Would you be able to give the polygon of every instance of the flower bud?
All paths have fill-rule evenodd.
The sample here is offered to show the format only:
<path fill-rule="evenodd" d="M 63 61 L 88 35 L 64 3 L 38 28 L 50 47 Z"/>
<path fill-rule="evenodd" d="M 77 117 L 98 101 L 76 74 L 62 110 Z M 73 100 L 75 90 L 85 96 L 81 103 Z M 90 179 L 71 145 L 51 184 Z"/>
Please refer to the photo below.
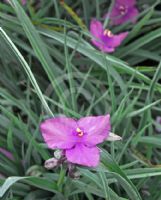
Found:
<path fill-rule="evenodd" d="M 68 173 L 69 177 L 76 180 L 80 178 L 81 174 L 80 171 L 77 170 L 76 165 L 72 164 L 73 163 L 68 163 Z"/>
<path fill-rule="evenodd" d="M 115 141 L 122 140 L 122 136 L 121 138 L 120 136 L 115 134 L 111 132 L 110 131 L 108 138 L 107 136 L 107 141 Z"/>
<path fill-rule="evenodd" d="M 56 159 L 60 159 L 62 155 L 62 150 L 58 149 L 55 151 L 54 152 L 54 156 Z"/>
<path fill-rule="evenodd" d="M 47 160 L 46 159 L 44 166 L 45 168 L 49 170 L 52 169 L 58 165 L 58 160 L 55 158 L 51 158 Z"/>
<path fill-rule="evenodd" d="M 78 171 L 71 171 L 69 174 L 70 178 L 77 180 L 80 179 L 81 173 Z"/>

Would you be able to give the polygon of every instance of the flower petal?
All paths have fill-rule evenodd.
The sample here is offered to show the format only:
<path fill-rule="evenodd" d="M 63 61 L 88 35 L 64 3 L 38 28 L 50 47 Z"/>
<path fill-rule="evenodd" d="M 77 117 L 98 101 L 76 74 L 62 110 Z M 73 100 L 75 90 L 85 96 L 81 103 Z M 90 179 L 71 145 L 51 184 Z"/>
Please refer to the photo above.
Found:
<path fill-rule="evenodd" d="M 101 52 L 104 52 L 111 53 L 115 51 L 115 48 L 111 47 L 113 48 L 107 46 L 107 45 L 104 44 L 100 49 L 103 51 Z"/>
<path fill-rule="evenodd" d="M 97 116 L 91 116 L 82 118 L 77 122 L 80 127 L 83 127 L 83 129 L 86 134 L 83 139 L 84 144 L 86 144 L 88 146 L 93 146 L 102 142 L 107 138 L 110 130 L 110 116 L 108 113 L 107 115 Z"/>
<path fill-rule="evenodd" d="M 119 34 L 112 36 L 114 37 L 109 38 L 108 36 L 107 40 L 107 43 L 109 47 L 113 48 L 118 47 L 127 36 L 128 34 L 128 32 L 124 32 Z"/>
<path fill-rule="evenodd" d="M 103 52 L 107 52 L 110 53 L 115 51 L 115 50 L 112 46 L 112 48 L 107 45 L 107 44 L 102 41 L 100 41 L 92 40 L 92 43 Z"/>
<path fill-rule="evenodd" d="M 98 41 L 93 39 L 91 40 L 93 44 L 93 45 L 97 47 L 101 50 L 104 51 L 104 46 L 103 42 L 98 40 Z"/>
<path fill-rule="evenodd" d="M 126 15 L 123 16 L 119 15 L 116 17 L 117 16 L 113 17 L 110 17 L 111 23 L 113 25 L 120 25 L 126 23 L 127 21 L 126 16 L 125 18 Z M 129 18 L 128 20 L 130 20 Z"/>
<path fill-rule="evenodd" d="M 101 36 L 103 32 L 103 26 L 101 22 L 95 19 L 92 19 L 90 25 L 90 31 L 91 33 L 94 37 L 99 39 Z"/>
<path fill-rule="evenodd" d="M 134 24 L 136 22 L 136 18 L 139 14 L 139 12 L 137 8 L 133 7 L 131 8 L 130 8 L 126 16 L 125 17 L 125 22 L 128 22 L 130 19 Z"/>
<path fill-rule="evenodd" d="M 109 15 L 109 13 L 108 13 L 104 16 L 106 17 L 110 16 L 108 17 L 116 19 L 120 17 L 121 17 L 119 9 L 115 6 L 114 6 Z"/>
<path fill-rule="evenodd" d="M 96 147 L 88 147 L 82 144 L 77 144 L 74 148 L 66 150 L 65 154 L 66 154 L 67 159 L 69 162 L 90 167 L 96 167 L 99 163 L 99 157 L 100 157 L 98 148 Z"/>
<path fill-rule="evenodd" d="M 77 128 L 77 124 L 75 120 L 71 118 L 63 117 L 60 117 L 56 118 L 52 118 L 48 119 L 41 123 L 40 128 L 41 131 L 44 139 L 48 146 L 48 147 L 53 149 L 56 148 L 65 149 L 72 148 L 75 144 L 76 143 L 75 139 L 72 134 L 72 131 L 76 129 Z"/>
<path fill-rule="evenodd" d="M 103 33 L 103 25 L 98 20 L 94 19 L 92 19 L 90 25 L 90 31 L 93 37 L 92 40 L 91 40 L 93 44 L 97 47 L 102 50 L 103 42 L 101 41 L 101 37 Z"/>
<path fill-rule="evenodd" d="M 116 4 L 122 6 L 120 5 L 124 5 L 128 7 L 133 6 L 136 4 L 136 0 L 116 0 L 115 3 Z"/>

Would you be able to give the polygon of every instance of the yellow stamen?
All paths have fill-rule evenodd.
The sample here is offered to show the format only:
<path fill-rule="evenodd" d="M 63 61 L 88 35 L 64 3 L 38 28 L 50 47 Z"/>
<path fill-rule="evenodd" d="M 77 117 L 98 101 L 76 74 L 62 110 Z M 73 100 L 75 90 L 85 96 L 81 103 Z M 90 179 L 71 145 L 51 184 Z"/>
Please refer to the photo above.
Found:
<path fill-rule="evenodd" d="M 76 132 L 80 133 L 78 132 L 82 132 L 80 128 L 78 128 L 77 127 Z"/>
<path fill-rule="evenodd" d="M 109 37 L 113 37 L 113 36 L 112 32 L 108 29 L 105 29 L 103 34 L 108 36 Z"/>
<path fill-rule="evenodd" d="M 79 128 L 78 129 L 77 127 L 76 132 L 78 132 L 78 136 L 80 136 L 80 137 L 84 135 L 83 131 Z"/>
<path fill-rule="evenodd" d="M 80 135 L 80 137 L 84 135 L 83 131 L 82 133 L 81 131 L 78 135 L 79 137 Z"/>
<path fill-rule="evenodd" d="M 125 14 L 125 11 L 120 11 L 120 14 L 123 15 Z"/>
<path fill-rule="evenodd" d="M 124 15 L 126 12 L 126 7 L 122 5 L 119 7 L 120 13 L 122 15 Z"/>
<path fill-rule="evenodd" d="M 121 9 L 119 10 L 125 10 L 125 8 L 122 4 L 119 8 Z"/>

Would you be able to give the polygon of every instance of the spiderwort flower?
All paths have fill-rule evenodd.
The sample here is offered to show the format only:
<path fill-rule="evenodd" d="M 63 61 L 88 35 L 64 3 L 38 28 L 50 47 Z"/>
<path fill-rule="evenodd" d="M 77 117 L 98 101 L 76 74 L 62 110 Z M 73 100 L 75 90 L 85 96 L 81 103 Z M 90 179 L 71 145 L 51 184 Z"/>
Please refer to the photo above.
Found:
<path fill-rule="evenodd" d="M 94 116 L 84 117 L 78 120 L 75 120 L 71 118 L 63 117 L 52 118 L 48 119 L 41 123 L 40 128 L 43 137 L 49 148 L 54 149 L 58 148 L 59 149 L 63 149 L 65 155 L 68 162 L 81 165 L 92 167 L 96 167 L 99 163 L 100 154 L 99 150 L 96 145 L 103 142 L 107 138 L 109 134 L 110 128 L 110 114 L 100 116 Z"/>
<path fill-rule="evenodd" d="M 115 0 L 115 1 L 114 5 L 110 14 L 108 14 L 104 15 L 110 18 L 112 24 L 115 25 L 119 25 L 124 23 L 128 21 L 136 22 L 136 17 L 137 17 L 139 13 L 138 10 L 135 5 L 136 4 L 136 0 Z"/>
<path fill-rule="evenodd" d="M 92 39 L 92 43 L 97 47 L 104 52 L 108 52 L 110 53 L 115 51 L 115 48 L 119 46 L 123 40 L 127 37 L 128 33 L 129 32 L 124 32 L 116 35 L 112 34 L 112 32 L 110 30 L 106 29 L 104 31 L 102 23 L 101 22 L 95 19 L 93 19 L 90 24 L 90 30 L 91 34 L 95 37 Z"/>

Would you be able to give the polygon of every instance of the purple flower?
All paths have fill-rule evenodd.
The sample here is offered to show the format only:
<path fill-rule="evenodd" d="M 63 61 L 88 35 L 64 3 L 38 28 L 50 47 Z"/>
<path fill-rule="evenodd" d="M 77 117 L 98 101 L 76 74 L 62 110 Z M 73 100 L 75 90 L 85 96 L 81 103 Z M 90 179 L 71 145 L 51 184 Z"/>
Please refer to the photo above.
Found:
<path fill-rule="evenodd" d="M 119 46 L 123 40 L 127 37 L 128 33 L 129 32 L 124 32 L 119 34 L 113 35 L 111 31 L 107 29 L 105 29 L 104 31 L 103 26 L 98 20 L 94 19 L 92 19 L 90 25 L 90 30 L 91 34 L 95 37 L 92 39 L 92 43 L 102 51 L 104 52 L 108 52 L 110 53 L 115 51 L 115 48 Z"/>
<path fill-rule="evenodd" d="M 110 115 L 104 115 L 102 116 L 94 116 L 84 117 L 78 120 L 75 120 L 71 118 L 63 117 L 52 118 L 48 119 L 41 123 L 40 127 L 43 137 L 49 148 L 54 149 L 58 148 L 59 149 L 63 149 L 68 162 L 77 164 L 91 167 L 95 167 L 99 164 L 100 152 L 96 145 L 103 142 L 107 138 L 109 134 L 110 128 Z"/>
<path fill-rule="evenodd" d="M 136 0 L 115 0 L 115 2 L 112 10 L 110 14 L 106 14 L 105 17 L 107 16 L 108 18 L 108 15 L 111 20 L 111 23 L 114 25 L 119 25 L 124 23 L 128 21 L 136 22 L 136 17 L 137 17 L 139 13 L 138 10 L 135 5 L 136 4 Z"/>

